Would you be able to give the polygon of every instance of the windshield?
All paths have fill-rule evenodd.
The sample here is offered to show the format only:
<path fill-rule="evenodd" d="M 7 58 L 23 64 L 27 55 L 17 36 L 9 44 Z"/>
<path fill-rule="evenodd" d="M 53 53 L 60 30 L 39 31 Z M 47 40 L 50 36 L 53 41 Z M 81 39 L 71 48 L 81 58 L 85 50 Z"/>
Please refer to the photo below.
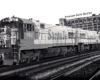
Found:
<path fill-rule="evenodd" d="M 4 28 L 0 28 L 0 33 L 4 32 Z"/>
<path fill-rule="evenodd" d="M 16 23 L 14 22 L 2 22 L 1 24 L 1 28 L 5 28 L 3 27 L 8 26 L 11 28 L 15 28 L 16 27 Z"/>

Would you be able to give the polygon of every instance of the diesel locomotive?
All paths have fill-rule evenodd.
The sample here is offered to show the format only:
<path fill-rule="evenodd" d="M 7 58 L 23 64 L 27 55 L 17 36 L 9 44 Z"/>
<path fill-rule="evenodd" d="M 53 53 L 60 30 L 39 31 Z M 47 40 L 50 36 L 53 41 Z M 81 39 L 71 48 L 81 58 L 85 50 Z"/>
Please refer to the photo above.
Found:
<path fill-rule="evenodd" d="M 31 61 L 43 59 L 43 58 L 47 58 L 62 55 L 66 56 L 68 55 L 72 55 L 78 52 L 80 52 L 92 50 L 97 49 L 99 44 L 100 44 L 100 33 L 95 31 L 84 30 L 79 28 L 73 28 L 66 26 L 54 25 L 42 23 L 40 21 L 32 19 L 25 19 L 13 16 L 14 17 L 8 17 L 1 20 L 0 33 L 0 60 L 2 65 L 14 65 L 12 64 L 18 65 L 18 64 L 27 62 L 28 63 Z"/>

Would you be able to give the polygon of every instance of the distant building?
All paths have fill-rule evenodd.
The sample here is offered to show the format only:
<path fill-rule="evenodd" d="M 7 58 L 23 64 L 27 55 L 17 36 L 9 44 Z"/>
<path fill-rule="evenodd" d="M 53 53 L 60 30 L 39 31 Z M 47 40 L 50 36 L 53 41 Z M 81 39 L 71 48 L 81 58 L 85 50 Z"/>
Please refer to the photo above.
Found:
<path fill-rule="evenodd" d="M 81 28 L 85 30 L 99 31 L 100 31 L 100 14 L 98 15 L 93 14 L 90 16 L 86 17 L 82 17 L 70 19 L 62 18 L 59 19 L 59 24 L 62 26 L 69 26 L 75 28 Z"/>

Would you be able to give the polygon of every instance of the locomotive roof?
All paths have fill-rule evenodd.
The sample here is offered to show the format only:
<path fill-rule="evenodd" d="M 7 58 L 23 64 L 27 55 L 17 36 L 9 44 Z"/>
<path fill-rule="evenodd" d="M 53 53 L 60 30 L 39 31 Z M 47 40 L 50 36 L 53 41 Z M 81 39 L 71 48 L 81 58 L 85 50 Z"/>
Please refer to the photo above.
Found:
<path fill-rule="evenodd" d="M 33 21 L 28 19 L 18 18 L 21 19 L 23 22 L 24 23 L 32 24 L 33 22 Z"/>
<path fill-rule="evenodd" d="M 34 22 L 31 20 L 22 18 L 16 17 L 7 17 L 5 18 L 4 18 L 0 21 L 7 20 L 12 21 L 14 19 L 18 19 L 19 24 L 20 23 L 24 23 L 31 24 Z"/>
<path fill-rule="evenodd" d="M 21 23 L 34 24 L 39 24 L 37 25 L 41 24 L 42 22 L 32 19 L 29 19 L 21 18 L 13 16 L 14 17 L 7 17 L 2 19 L 1 21 L 6 20 L 4 21 L 8 20 L 9 22 L 12 21 L 13 21 L 13 19 L 17 19 L 18 22 Z M 44 24 L 50 26 L 51 26 L 51 24 L 47 24 L 43 23 Z M 17 20 L 15 20 L 15 21 L 16 21 Z M 55 25 L 54 24 L 54 26 L 55 26 Z"/>

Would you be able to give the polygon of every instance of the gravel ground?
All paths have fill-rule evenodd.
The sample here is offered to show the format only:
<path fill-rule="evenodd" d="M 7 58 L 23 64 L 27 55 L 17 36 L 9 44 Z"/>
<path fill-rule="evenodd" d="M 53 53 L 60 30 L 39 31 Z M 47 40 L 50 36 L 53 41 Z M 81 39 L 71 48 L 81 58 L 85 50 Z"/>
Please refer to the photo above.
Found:
<path fill-rule="evenodd" d="M 66 77 L 61 77 L 55 80 L 89 80 L 99 69 L 100 71 L 100 60 L 98 61 L 97 61 L 79 70 L 73 73 Z M 25 79 L 25 77 L 23 78 L 17 76 L 13 76 L 15 77 L 9 78 L 7 80 L 29 80 L 30 80 L 30 79 L 26 77 Z M 5 80 L 6 79 L 2 79 Z M 99 80 L 100 80 L 100 79 L 99 78 Z"/>
<path fill-rule="evenodd" d="M 97 61 L 79 70 L 73 73 L 66 77 L 63 77 L 62 79 L 62 77 L 56 80 L 89 80 L 99 69 L 100 71 L 100 60 L 98 61 Z"/>

